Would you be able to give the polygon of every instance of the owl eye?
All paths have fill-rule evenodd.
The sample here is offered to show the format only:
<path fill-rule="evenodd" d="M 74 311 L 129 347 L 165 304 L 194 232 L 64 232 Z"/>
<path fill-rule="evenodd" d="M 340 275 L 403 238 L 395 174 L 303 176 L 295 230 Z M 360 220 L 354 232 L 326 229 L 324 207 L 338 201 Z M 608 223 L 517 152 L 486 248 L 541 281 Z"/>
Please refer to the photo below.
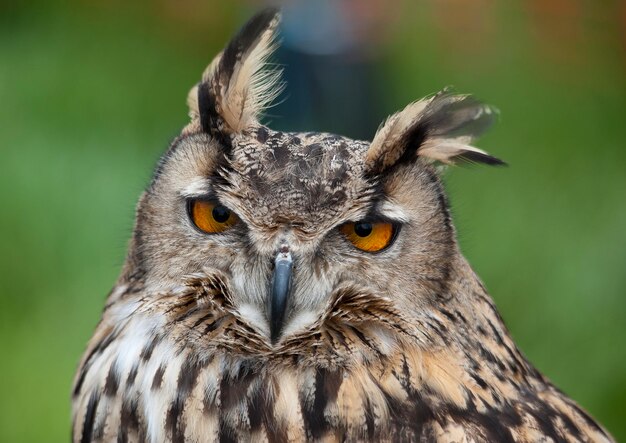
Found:
<path fill-rule="evenodd" d="M 188 205 L 188 209 L 190 217 L 196 227 L 206 233 L 220 233 L 232 227 L 240 219 L 229 209 L 215 201 L 196 199 L 190 201 Z"/>
<path fill-rule="evenodd" d="M 361 250 L 369 252 L 377 252 L 382 250 L 391 244 L 395 237 L 396 227 L 393 223 L 385 222 L 378 222 L 360 221 L 362 222 L 347 223 L 341 226 L 339 229 L 355 247 Z"/>

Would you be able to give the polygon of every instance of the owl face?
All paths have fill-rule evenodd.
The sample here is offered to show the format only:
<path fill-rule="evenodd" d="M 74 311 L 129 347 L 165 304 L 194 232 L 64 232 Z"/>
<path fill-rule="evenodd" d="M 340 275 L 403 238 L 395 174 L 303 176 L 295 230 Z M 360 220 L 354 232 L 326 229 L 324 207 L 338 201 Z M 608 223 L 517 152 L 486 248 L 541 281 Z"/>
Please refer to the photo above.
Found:
<path fill-rule="evenodd" d="M 446 163 L 463 160 L 496 164 L 500 161 L 469 145 L 471 139 L 493 121 L 492 109 L 467 96 L 452 95 L 446 91 L 413 104 L 388 119 L 370 143 L 324 133 L 286 133 L 273 131 L 258 122 L 257 114 L 276 93 L 276 77 L 263 71 L 262 62 L 269 52 L 277 17 L 269 12 L 255 17 L 211 64 L 189 96 L 191 122 L 162 158 L 152 182 L 138 205 L 136 229 L 129 256 L 144 279 L 147 290 L 157 296 L 169 293 L 199 275 L 219 275 L 228 287 L 228 306 L 244 324 L 271 343 L 278 343 L 309 327 L 321 317 L 344 287 L 358 288 L 392 303 L 399 312 L 414 312 L 443 294 L 456 251 L 456 245 L 443 190 L 431 161 Z"/>
<path fill-rule="evenodd" d="M 389 294 L 408 283 L 425 287 L 438 278 L 454 244 L 440 185 L 432 167 L 420 162 L 401 167 L 382 179 L 367 178 L 364 158 L 370 144 L 328 134 L 281 133 L 260 127 L 233 138 L 231 157 L 227 159 L 219 142 L 205 134 L 195 134 L 178 139 L 167 153 L 153 182 L 140 203 L 138 233 L 143 246 L 141 261 L 146 270 L 146 283 L 155 290 L 174 288 L 194 274 L 216 270 L 230 277 L 232 303 L 255 328 L 276 339 L 307 326 L 318 317 L 335 289 L 348 283 L 374 289 L 381 294 Z M 288 252 L 291 262 L 284 295 L 277 294 L 273 287 L 277 276 L 276 259 Z M 282 297 L 282 306 L 272 313 L 272 303 L 277 303 L 276 297 Z M 282 317 L 272 331 L 272 318 Z M 416 300 L 396 300 L 400 304 Z"/>

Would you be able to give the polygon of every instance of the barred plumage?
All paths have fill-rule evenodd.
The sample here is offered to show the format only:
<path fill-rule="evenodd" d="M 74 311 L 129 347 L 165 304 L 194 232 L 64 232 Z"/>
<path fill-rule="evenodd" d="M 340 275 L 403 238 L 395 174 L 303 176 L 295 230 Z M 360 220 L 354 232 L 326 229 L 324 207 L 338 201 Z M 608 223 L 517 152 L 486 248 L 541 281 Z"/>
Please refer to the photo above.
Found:
<path fill-rule="evenodd" d="M 255 17 L 213 62 L 189 100 L 191 121 L 165 154 L 138 206 L 136 224 L 127 260 L 77 372 L 73 393 L 74 441 L 372 441 L 611 441 L 611 437 L 570 399 L 558 390 L 526 360 L 513 342 L 483 285 L 460 253 L 442 186 L 432 161 L 451 163 L 459 159 L 498 165 L 499 160 L 468 144 L 493 120 L 493 110 L 471 98 L 444 92 L 407 107 L 380 128 L 372 144 L 329 134 L 275 132 L 257 122 L 263 103 L 273 95 L 259 66 L 269 52 L 278 14 L 271 9 Z M 358 223 L 371 230 L 376 223 L 393 227 L 393 233 L 375 253 L 357 246 L 339 228 Z M 222 209 L 212 213 L 221 230 L 209 233 L 195 222 L 194 201 L 210 202 Z M 286 257 L 287 269 L 279 272 L 276 257 Z M 270 284 L 283 276 L 286 286 Z"/>

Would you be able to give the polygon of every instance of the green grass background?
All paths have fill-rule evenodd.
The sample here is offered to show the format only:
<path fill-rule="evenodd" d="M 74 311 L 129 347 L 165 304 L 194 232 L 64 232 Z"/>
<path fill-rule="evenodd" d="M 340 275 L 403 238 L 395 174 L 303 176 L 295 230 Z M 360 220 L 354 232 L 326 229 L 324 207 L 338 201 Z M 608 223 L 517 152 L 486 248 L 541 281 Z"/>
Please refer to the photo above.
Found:
<path fill-rule="evenodd" d="M 382 49 L 380 69 L 387 110 L 399 109 L 410 101 L 452 84 L 462 92 L 472 92 L 501 109 L 501 123 L 478 144 L 511 163 L 509 168 L 452 168 L 445 175 L 463 250 L 491 292 L 515 338 L 528 357 L 559 386 L 605 424 L 618 440 L 626 440 L 626 155 L 624 130 L 626 115 L 626 55 L 618 2 L 552 2 L 578 5 L 577 27 L 570 36 L 562 14 L 529 13 L 523 1 L 493 1 L 486 17 L 489 33 L 471 36 L 472 29 L 442 25 L 440 12 L 429 1 L 403 3 L 401 17 Z M 106 295 L 118 275 L 132 226 L 134 205 L 159 155 L 186 122 L 185 95 L 210 59 L 254 8 L 230 2 L 162 1 L 152 2 L 37 2 L 0 5 L 0 227 L 2 246 L 0 265 L 0 441 L 68 441 L 70 426 L 70 387 L 75 367 L 99 316 Z"/>

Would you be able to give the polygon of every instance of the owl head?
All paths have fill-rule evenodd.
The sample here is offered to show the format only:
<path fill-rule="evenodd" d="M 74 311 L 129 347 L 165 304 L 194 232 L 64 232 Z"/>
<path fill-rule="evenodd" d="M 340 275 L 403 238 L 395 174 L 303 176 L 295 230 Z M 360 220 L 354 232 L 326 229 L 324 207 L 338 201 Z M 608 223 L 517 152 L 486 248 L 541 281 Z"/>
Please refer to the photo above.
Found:
<path fill-rule="evenodd" d="M 328 133 L 291 133 L 274 131 L 260 123 L 259 115 L 279 92 L 279 73 L 266 68 L 265 61 L 271 52 L 279 16 L 275 10 L 266 10 L 250 20 L 208 67 L 188 98 L 190 121 L 159 162 L 151 182 L 138 203 L 135 230 L 120 285 L 141 285 L 144 298 L 155 304 L 194 285 L 211 288 L 202 299 L 195 295 L 195 306 L 219 301 L 219 308 L 235 319 L 237 326 L 269 349 L 331 321 L 368 321 L 373 328 L 386 328 L 380 311 L 412 319 L 448 295 L 448 286 L 465 265 L 457 246 L 444 192 L 434 164 L 453 164 L 461 161 L 498 165 L 503 163 L 470 143 L 495 120 L 495 110 L 466 95 L 455 95 L 446 90 L 410 105 L 386 119 L 371 141 L 359 141 Z M 182 296 L 177 304 L 188 303 Z"/>

